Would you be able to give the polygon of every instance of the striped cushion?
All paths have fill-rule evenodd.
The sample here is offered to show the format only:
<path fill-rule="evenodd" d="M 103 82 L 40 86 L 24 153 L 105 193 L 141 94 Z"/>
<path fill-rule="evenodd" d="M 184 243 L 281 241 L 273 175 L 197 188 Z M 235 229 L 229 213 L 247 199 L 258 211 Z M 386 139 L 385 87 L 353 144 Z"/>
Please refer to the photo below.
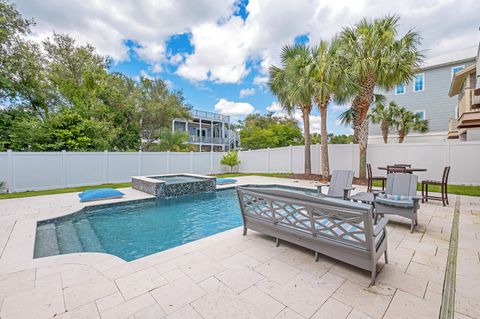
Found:
<path fill-rule="evenodd" d="M 379 194 L 376 199 L 376 203 L 384 204 L 384 205 L 397 207 L 410 208 L 414 207 L 414 204 L 412 196 L 393 195 L 383 194 Z"/>

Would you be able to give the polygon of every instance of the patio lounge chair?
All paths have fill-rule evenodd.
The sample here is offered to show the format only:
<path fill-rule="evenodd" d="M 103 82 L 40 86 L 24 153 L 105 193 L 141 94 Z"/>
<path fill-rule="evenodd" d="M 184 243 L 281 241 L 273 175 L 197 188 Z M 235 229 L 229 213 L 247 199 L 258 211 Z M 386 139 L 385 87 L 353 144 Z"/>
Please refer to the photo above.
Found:
<path fill-rule="evenodd" d="M 237 187 L 237 192 L 240 204 L 244 226 L 243 234 L 247 235 L 247 229 L 251 229 L 277 238 L 277 247 L 281 239 L 315 251 L 315 259 L 318 260 L 318 253 L 320 253 L 371 272 L 371 284 L 375 285 L 376 271 L 376 265 L 381 256 L 385 253 L 385 262 L 388 262 L 387 255 L 387 237 L 386 226 L 388 219 L 382 218 L 373 226 L 372 211 L 372 206 L 360 203 L 355 203 L 333 198 L 312 196 L 290 191 L 268 188 L 244 187 Z"/>
<path fill-rule="evenodd" d="M 343 199 L 347 199 L 352 189 L 352 185 L 354 176 L 354 171 L 346 170 L 334 170 L 331 177 L 330 184 L 326 184 L 317 186 L 317 190 L 319 195 L 327 196 L 330 197 Z M 328 191 L 326 195 L 322 193 L 322 188 L 328 186 Z"/>
<path fill-rule="evenodd" d="M 408 218 L 411 220 L 411 233 L 413 231 L 418 222 L 417 212 L 419 205 L 420 196 L 416 196 L 417 190 L 416 190 L 418 178 L 417 175 L 405 173 L 392 173 L 387 176 L 386 189 L 384 193 L 378 195 L 375 200 L 375 211 L 376 215 L 392 214 Z"/>

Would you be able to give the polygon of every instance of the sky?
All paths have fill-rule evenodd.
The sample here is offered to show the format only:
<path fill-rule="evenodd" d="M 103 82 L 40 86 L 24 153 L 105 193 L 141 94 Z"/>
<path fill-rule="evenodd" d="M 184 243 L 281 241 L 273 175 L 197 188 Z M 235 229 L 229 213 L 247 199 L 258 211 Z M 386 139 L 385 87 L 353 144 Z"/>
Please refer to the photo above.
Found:
<path fill-rule="evenodd" d="M 18 0 L 13 2 L 25 17 L 34 18 L 36 25 L 32 30 L 32 39 L 39 41 L 48 37 L 53 33 L 68 33 L 80 43 L 89 43 L 95 46 L 99 53 L 110 56 L 112 60 L 111 70 L 124 73 L 135 78 L 141 76 L 164 79 L 173 90 L 182 90 L 187 102 L 195 108 L 230 115 L 234 122 L 252 113 L 264 114 L 269 111 L 280 114 L 281 107 L 266 85 L 269 65 L 278 65 L 281 46 L 299 42 L 314 44 L 321 39 L 330 39 L 344 27 L 353 25 L 363 17 L 377 18 L 389 14 L 400 14 L 400 34 L 414 28 L 423 38 L 421 48 L 428 58 L 455 50 L 476 46 L 478 42 L 480 0 L 463 0 L 460 7 L 457 0 L 405 0 L 401 1 L 367 0 L 176 0 Z M 351 128 L 338 125 L 338 116 L 349 106 L 330 104 L 328 114 L 328 131 L 337 134 L 351 134 Z M 320 131 L 320 120 L 316 109 L 311 116 L 312 133 Z"/>

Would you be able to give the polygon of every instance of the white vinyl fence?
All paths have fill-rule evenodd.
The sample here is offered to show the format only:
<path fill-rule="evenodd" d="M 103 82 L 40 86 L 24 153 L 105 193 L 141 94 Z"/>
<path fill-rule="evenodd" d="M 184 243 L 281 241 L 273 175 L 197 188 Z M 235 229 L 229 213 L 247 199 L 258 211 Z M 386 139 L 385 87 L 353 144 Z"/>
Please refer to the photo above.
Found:
<path fill-rule="evenodd" d="M 173 173 L 185 173 L 208 174 L 226 172 L 230 169 L 219 164 L 224 153 L 218 152 L 190 153 L 160 152 L 0 152 L 0 181 L 5 181 L 10 192 L 59 188 L 107 183 L 126 182 L 132 180 L 130 176 Z M 439 143 L 381 144 L 369 145 L 367 161 L 372 164 L 374 175 L 385 174 L 376 167 L 397 163 L 411 163 L 414 167 L 425 168 L 429 171 L 417 173 L 421 179 L 441 179 L 443 166 L 451 165 L 450 182 L 456 184 L 473 184 L 480 185 L 480 142 Z M 241 165 L 236 169 L 241 172 L 270 173 L 302 173 L 304 169 L 304 146 L 287 147 L 240 152 Z M 329 145 L 330 169 L 350 169 L 355 171 L 358 177 L 358 164 L 359 158 L 358 145 L 345 144 L 343 145 Z M 312 145 L 312 172 L 319 175 L 321 168 L 320 145 Z"/>

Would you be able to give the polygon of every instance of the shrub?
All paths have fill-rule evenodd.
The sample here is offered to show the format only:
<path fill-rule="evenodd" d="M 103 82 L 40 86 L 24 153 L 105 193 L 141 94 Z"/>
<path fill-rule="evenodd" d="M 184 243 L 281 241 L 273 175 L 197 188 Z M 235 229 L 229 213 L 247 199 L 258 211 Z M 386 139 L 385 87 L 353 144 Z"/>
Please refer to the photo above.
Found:
<path fill-rule="evenodd" d="M 230 172 L 234 171 L 233 170 L 233 167 L 240 164 L 242 162 L 239 160 L 238 153 L 239 152 L 233 151 L 229 151 L 228 153 L 223 156 L 220 163 L 223 165 L 229 166 L 230 168 Z"/>

